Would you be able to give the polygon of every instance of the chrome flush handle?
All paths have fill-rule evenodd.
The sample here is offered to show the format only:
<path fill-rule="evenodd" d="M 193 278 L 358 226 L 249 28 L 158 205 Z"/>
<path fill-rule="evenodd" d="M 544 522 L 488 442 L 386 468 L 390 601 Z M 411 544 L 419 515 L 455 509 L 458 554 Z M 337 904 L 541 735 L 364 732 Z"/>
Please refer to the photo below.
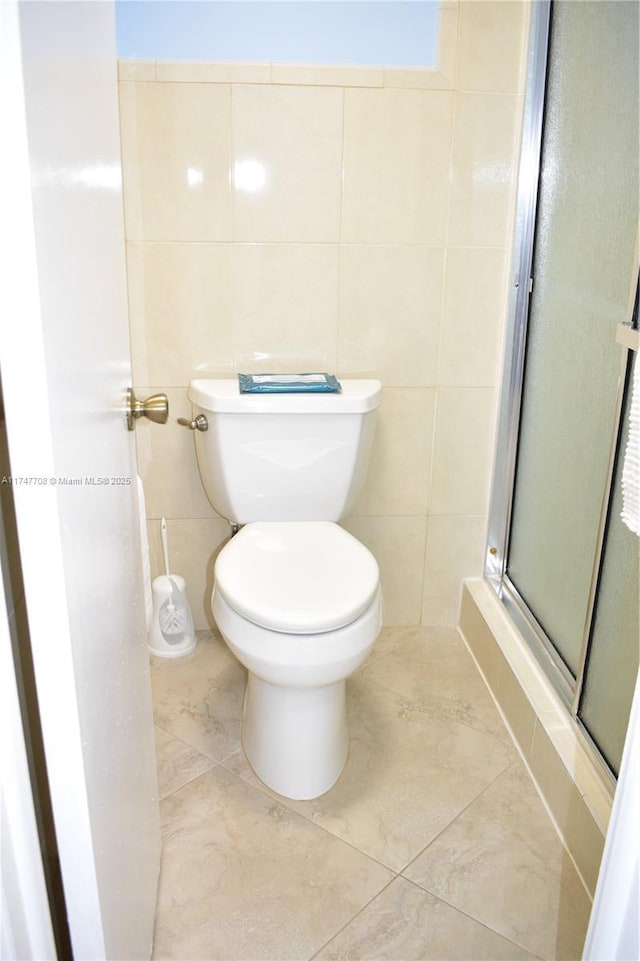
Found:
<path fill-rule="evenodd" d="M 203 432 L 208 431 L 208 422 L 206 416 L 203 414 L 199 414 L 192 420 L 185 418 L 178 418 L 177 423 L 190 429 L 191 430 L 197 430 Z"/>

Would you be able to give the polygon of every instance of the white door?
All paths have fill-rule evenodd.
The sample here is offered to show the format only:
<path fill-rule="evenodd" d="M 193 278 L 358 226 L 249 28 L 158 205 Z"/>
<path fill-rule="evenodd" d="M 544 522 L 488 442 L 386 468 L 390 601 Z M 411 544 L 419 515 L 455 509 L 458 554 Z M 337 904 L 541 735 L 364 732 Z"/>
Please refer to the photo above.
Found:
<path fill-rule="evenodd" d="M 109 3 L 22 3 L 0 2 L 0 210 L 0 297 L 2 381 L 26 600 L 48 774 L 73 951 L 76 959 L 143 959 L 150 955 L 160 848 L 150 692 L 143 606 L 134 441 L 124 422 L 124 396 L 131 377 L 126 298 L 113 4 Z"/>

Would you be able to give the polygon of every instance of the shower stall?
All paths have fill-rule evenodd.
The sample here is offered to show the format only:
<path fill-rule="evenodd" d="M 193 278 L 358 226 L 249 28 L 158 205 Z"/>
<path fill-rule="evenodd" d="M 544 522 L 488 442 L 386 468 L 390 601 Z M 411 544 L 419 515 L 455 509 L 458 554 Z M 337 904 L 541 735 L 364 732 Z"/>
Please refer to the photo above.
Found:
<path fill-rule="evenodd" d="M 584 740 L 612 780 L 618 771 L 639 662 L 639 539 L 621 520 L 621 480 L 634 366 L 638 345 L 638 115 L 638 3 L 580 2 L 533 3 L 508 333 L 485 575 Z"/>

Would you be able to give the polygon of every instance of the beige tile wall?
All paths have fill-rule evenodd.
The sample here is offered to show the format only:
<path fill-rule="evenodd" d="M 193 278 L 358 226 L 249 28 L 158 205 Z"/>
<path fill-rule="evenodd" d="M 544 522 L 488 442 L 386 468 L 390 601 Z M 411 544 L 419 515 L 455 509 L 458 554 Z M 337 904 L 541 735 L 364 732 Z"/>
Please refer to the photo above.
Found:
<path fill-rule="evenodd" d="M 384 387 L 374 459 L 366 491 L 346 525 L 374 551 L 381 566 L 388 624 L 450 625 L 456 623 L 462 578 L 481 572 L 514 201 L 514 180 L 522 110 L 523 52 L 528 23 L 527 2 L 445 2 L 441 5 L 440 67 L 434 71 L 152 62 L 120 64 L 120 97 L 134 383 L 140 394 L 157 389 L 168 391 L 172 417 L 166 428 L 142 423 L 137 433 L 140 470 L 146 490 L 154 575 L 160 570 L 158 518 L 167 516 L 175 569 L 187 578 L 198 628 L 207 626 L 214 554 L 228 532 L 202 494 L 190 435 L 174 419 L 189 412 L 185 391 L 191 377 L 261 371 L 330 370 L 341 376 L 378 376 Z"/>

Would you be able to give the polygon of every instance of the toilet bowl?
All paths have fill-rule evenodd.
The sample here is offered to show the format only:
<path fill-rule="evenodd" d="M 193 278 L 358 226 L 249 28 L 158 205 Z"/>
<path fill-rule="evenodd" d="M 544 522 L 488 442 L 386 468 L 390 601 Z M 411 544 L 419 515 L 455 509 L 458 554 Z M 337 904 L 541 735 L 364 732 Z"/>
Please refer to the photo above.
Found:
<path fill-rule="evenodd" d="M 381 384 L 376 380 L 344 380 L 336 393 L 241 393 L 236 379 L 192 380 L 189 391 L 194 419 L 180 421 L 194 432 L 196 455 L 203 486 L 212 506 L 238 530 L 216 558 L 212 613 L 227 645 L 248 671 L 241 737 L 246 757 L 260 779 L 278 793 L 294 799 L 310 799 L 328 791 L 342 771 L 348 751 L 345 679 L 364 662 L 381 627 L 382 603 L 378 566 L 372 554 L 337 523 L 351 511 L 363 488 L 373 443 L 376 410 L 380 402 Z"/>
<path fill-rule="evenodd" d="M 293 799 L 309 799 L 329 791 L 343 769 L 348 749 L 348 731 L 344 680 L 364 662 L 381 628 L 382 602 L 377 563 L 369 551 L 347 532 L 332 522 L 256 522 L 243 527 L 222 550 L 216 562 L 212 608 L 216 622 L 228 646 L 249 672 L 243 710 L 242 739 L 244 754 L 258 777 L 276 792 Z"/>

